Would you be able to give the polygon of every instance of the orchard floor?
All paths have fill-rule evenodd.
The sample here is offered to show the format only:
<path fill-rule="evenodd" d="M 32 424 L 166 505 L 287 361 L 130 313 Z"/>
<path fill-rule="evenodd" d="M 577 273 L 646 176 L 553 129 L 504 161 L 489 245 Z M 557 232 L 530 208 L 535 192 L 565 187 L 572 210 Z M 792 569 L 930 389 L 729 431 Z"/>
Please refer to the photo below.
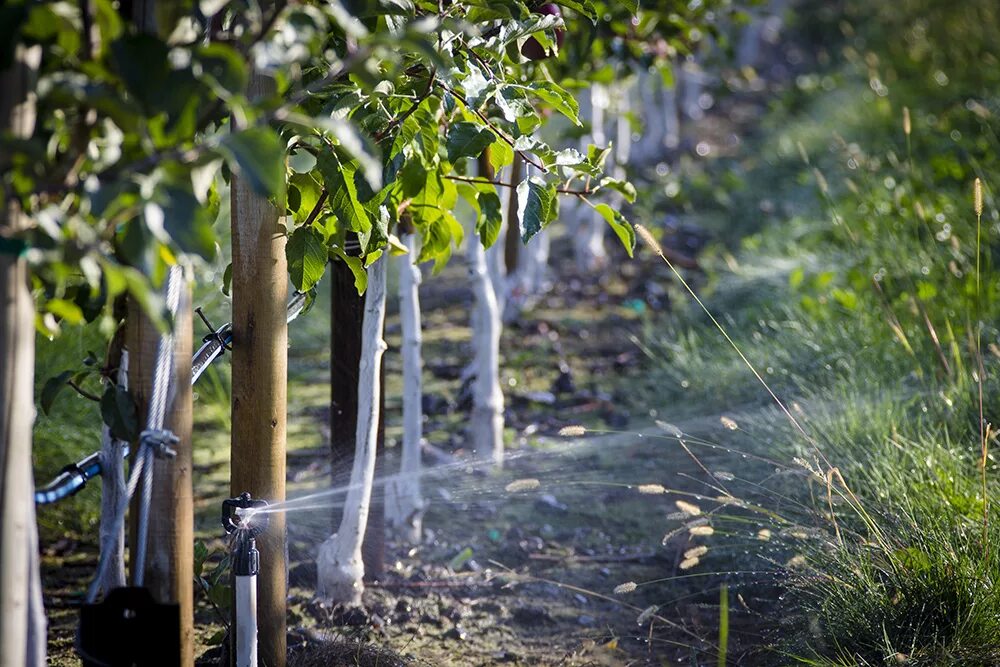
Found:
<path fill-rule="evenodd" d="M 472 294 L 444 287 L 461 283 L 460 266 L 424 280 L 427 440 L 437 453 L 425 459 L 432 468 L 422 487 L 429 502 L 422 545 L 386 544 L 386 573 L 365 592 L 366 613 L 327 609 L 313 599 L 316 548 L 340 519 L 335 507 L 290 513 L 290 641 L 311 644 L 327 639 L 387 648 L 422 665 L 524 664 L 528 665 L 661 664 L 663 660 L 710 660 L 717 652 L 720 581 L 740 582 L 741 604 L 730 607 L 730 656 L 761 642 L 754 607 L 775 597 L 768 577 L 737 573 L 731 553 L 709 551 L 696 571 L 680 570 L 684 552 L 700 544 L 685 532 L 660 544 L 666 533 L 679 525 L 674 502 L 689 495 L 638 493 L 637 484 L 658 484 L 687 493 L 709 493 L 700 465 L 722 467 L 709 456 L 696 463 L 653 423 L 655 417 L 671 421 L 693 437 L 718 438 L 723 430 L 717 414 L 691 417 L 697 410 L 656 412 L 657 387 L 651 386 L 641 340 L 643 329 L 660 317 L 649 304 L 665 309 L 668 303 L 649 294 L 666 294 L 667 273 L 649 259 L 627 262 L 623 256 L 620 270 L 602 286 L 572 279 L 558 285 L 504 334 L 503 382 L 506 390 L 508 463 L 502 472 L 475 471 L 462 463 L 466 414 L 459 375 L 468 357 L 466 320 Z M 322 343 L 328 301 L 322 295 L 315 308 L 293 327 L 290 354 L 289 427 L 289 495 L 301 496 L 330 487 L 327 417 L 329 348 Z M 206 570 L 219 560 L 225 547 L 217 524 L 218 508 L 228 488 L 228 433 L 225 413 L 211 387 L 228 383 L 224 370 L 199 392 L 196 431 L 196 531 L 212 553 Z M 96 562 L 94 536 L 82 535 L 45 546 L 45 582 L 50 621 L 52 664 L 76 664 L 71 649 L 79 595 Z M 399 435 L 399 322 L 391 312 L 387 332 L 387 469 L 392 468 Z M 199 651 L 210 665 L 222 625 L 205 593 L 197 592 Z M 618 583 L 662 580 L 625 596 L 612 593 Z M 589 432 L 581 438 L 559 438 L 560 427 L 583 424 Z M 510 481 L 537 478 L 538 489 L 507 491 Z M 557 275 L 574 275 L 569 258 L 559 256 Z M 637 623 L 638 615 L 657 604 L 652 622 Z"/>

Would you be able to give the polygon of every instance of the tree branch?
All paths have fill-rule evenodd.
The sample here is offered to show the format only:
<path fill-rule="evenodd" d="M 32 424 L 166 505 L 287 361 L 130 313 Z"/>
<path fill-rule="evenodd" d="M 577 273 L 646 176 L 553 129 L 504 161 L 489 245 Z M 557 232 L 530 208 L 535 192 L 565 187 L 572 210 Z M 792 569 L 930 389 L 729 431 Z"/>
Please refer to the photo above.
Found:
<path fill-rule="evenodd" d="M 444 178 L 457 181 L 472 183 L 477 183 L 490 184 L 510 188 L 516 188 L 518 184 L 492 179 L 467 177 L 456 175 L 445 175 Z M 572 195 L 581 197 L 589 195 L 595 194 L 596 190 L 579 190 L 560 187 L 556 187 L 556 192 L 563 194 Z"/>

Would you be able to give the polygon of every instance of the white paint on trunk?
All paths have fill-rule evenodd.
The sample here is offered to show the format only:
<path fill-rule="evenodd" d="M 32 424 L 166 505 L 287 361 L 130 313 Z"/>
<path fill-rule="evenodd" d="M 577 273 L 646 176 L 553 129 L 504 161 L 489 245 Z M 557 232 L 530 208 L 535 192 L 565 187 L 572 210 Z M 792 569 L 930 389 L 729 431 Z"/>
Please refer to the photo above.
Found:
<path fill-rule="evenodd" d="M 602 270 L 607 266 L 608 259 L 604 241 L 605 228 L 607 224 L 601 216 L 588 208 L 583 218 L 578 221 L 579 228 L 574 240 L 574 250 L 578 269 L 582 274 Z M 590 89 L 590 119 L 592 128 L 589 143 L 602 147 L 609 144 L 605 128 L 610 98 L 608 87 L 595 82 Z M 582 149 L 585 153 L 588 140 L 585 136 Z"/>
<path fill-rule="evenodd" d="M 505 259 L 506 235 L 509 205 L 508 192 L 499 192 L 500 197 L 502 222 L 496 242 L 486 251 L 486 261 L 499 312 L 503 314 L 507 295 L 507 288 Z M 506 182 L 510 177 L 510 168 L 503 168 L 497 174 L 497 181 Z"/>
<path fill-rule="evenodd" d="M 236 667 L 258 667 L 258 634 L 257 611 L 257 575 L 234 577 L 235 581 L 236 627 Z"/>
<path fill-rule="evenodd" d="M 356 437 L 356 448 L 348 492 L 344 502 L 344 510 L 339 530 L 320 546 L 317 560 L 318 578 L 317 595 L 330 602 L 352 605 L 360 605 L 363 589 L 364 566 L 362 559 L 362 548 L 367 522 L 374 479 L 379 415 L 380 376 L 381 360 L 387 344 L 383 341 L 385 316 L 387 259 L 384 255 L 368 267 L 368 286 L 366 294 L 362 329 L 363 335 L 358 387 L 359 404 Z"/>
<path fill-rule="evenodd" d="M 101 557 L 109 562 L 101 578 L 95 582 L 96 590 L 105 593 L 114 588 L 125 586 L 126 578 L 124 555 L 124 524 L 116 522 L 117 510 L 127 492 L 124 470 L 123 448 L 128 444 L 112 438 L 110 428 L 105 424 L 102 429 L 101 468 L 102 487 L 99 535 Z M 128 389 L 128 351 L 123 349 L 120 356 L 117 383 L 123 389 Z"/>
<path fill-rule="evenodd" d="M 664 134 L 663 143 L 668 151 L 677 148 L 680 143 L 681 126 L 676 83 L 672 86 L 666 86 L 660 81 L 661 109 Z M 678 75 L 676 61 L 671 66 L 675 74 L 675 83 Z"/>
<path fill-rule="evenodd" d="M 425 505 L 421 490 L 422 392 L 422 337 L 419 286 L 422 280 L 420 267 L 414 262 L 417 256 L 416 234 L 409 233 L 402 236 L 401 240 L 408 250 L 408 254 L 398 257 L 400 313 L 402 336 L 403 394 L 402 398 L 403 430 L 400 470 L 398 477 L 389 480 L 386 489 L 386 517 L 390 527 L 399 539 L 414 544 L 421 540 L 422 521 Z"/>
<path fill-rule="evenodd" d="M 499 347 L 502 325 L 495 293 L 487 267 L 486 256 L 478 235 L 473 232 L 466 235 L 470 279 L 475 299 L 473 318 L 474 327 L 472 345 L 474 353 L 475 376 L 473 387 L 473 406 L 467 431 L 467 441 L 477 458 L 493 462 L 497 466 L 502 465 L 504 456 L 503 429 L 503 416 L 504 400 L 499 380 Z"/>

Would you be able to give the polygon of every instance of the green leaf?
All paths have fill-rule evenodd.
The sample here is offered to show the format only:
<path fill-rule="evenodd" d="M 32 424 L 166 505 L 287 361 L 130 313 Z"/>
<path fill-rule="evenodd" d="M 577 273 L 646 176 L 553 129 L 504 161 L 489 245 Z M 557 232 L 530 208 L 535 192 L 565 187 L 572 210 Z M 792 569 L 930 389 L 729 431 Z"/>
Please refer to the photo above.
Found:
<path fill-rule="evenodd" d="M 244 92 L 248 78 L 247 66 L 244 60 L 235 49 L 225 44 L 214 43 L 197 48 L 194 52 L 194 59 L 200 66 L 200 74 L 211 86 L 231 94 L 239 94 Z"/>
<path fill-rule="evenodd" d="M 354 276 L 355 286 L 359 295 L 363 295 L 367 288 L 368 276 L 363 261 L 358 257 L 346 255 L 340 247 L 331 248 L 331 253 L 346 263 Z"/>
<path fill-rule="evenodd" d="M 579 118 L 579 105 L 576 99 L 567 91 L 553 82 L 548 81 L 533 82 L 528 87 L 533 93 L 578 126 L 582 125 Z"/>
<path fill-rule="evenodd" d="M 246 179 L 255 192 L 268 197 L 279 198 L 283 192 L 285 184 L 285 145 L 275 131 L 265 127 L 253 127 L 224 137 L 220 145 L 220 149 L 229 161 L 231 167 L 236 166 L 241 176 Z"/>
<path fill-rule="evenodd" d="M 82 323 L 84 319 L 82 310 L 76 303 L 62 299 L 50 299 L 45 304 L 45 310 L 60 318 L 62 320 L 70 324 L 78 324 Z"/>
<path fill-rule="evenodd" d="M 48 379 L 44 385 L 40 393 L 40 404 L 44 413 L 48 415 L 58 395 L 68 386 L 67 383 L 73 374 L 73 370 L 66 370 L 58 375 Z"/>
<path fill-rule="evenodd" d="M 343 162 L 336 151 L 324 151 L 317 156 L 317 165 L 326 185 L 330 210 L 336 215 L 343 228 L 359 234 L 363 249 L 367 246 L 372 226 L 369 214 L 359 200 L 354 178 L 355 166 L 352 162 Z"/>
<path fill-rule="evenodd" d="M 322 235 L 311 226 L 299 226 L 291 235 L 286 246 L 286 256 L 288 261 L 289 273 L 292 283 L 298 291 L 303 292 L 311 289 L 317 284 L 324 274 L 328 257 L 328 253 Z"/>
<path fill-rule="evenodd" d="M 635 187 L 629 181 L 607 177 L 601 180 L 599 184 L 600 188 L 610 188 L 622 194 L 628 203 L 634 203 L 637 195 Z"/>
<path fill-rule="evenodd" d="M 490 130 L 469 122 L 459 122 L 451 124 L 447 139 L 448 160 L 454 164 L 461 158 L 470 157 L 478 157 L 484 149 L 496 141 L 496 137 Z"/>
<path fill-rule="evenodd" d="M 537 177 L 531 177 L 524 180 L 517 188 L 517 214 L 520 234 L 522 242 L 526 243 L 535 235 L 551 222 L 554 211 L 553 205 L 556 195 L 554 187 L 547 184 L 541 179 Z"/>
<path fill-rule="evenodd" d="M 127 391 L 116 385 L 109 385 L 103 393 L 100 405 L 103 422 L 108 425 L 112 436 L 116 439 L 132 442 L 139 437 L 139 427 L 136 406 L 131 395 Z"/>
<path fill-rule="evenodd" d="M 594 206 L 595 211 L 602 216 L 611 227 L 620 240 L 630 258 L 632 257 L 636 241 L 635 231 L 632 226 L 619 211 L 614 210 L 608 205 L 603 203 Z"/>
<path fill-rule="evenodd" d="M 491 185 L 489 190 L 479 190 L 477 197 L 480 213 L 477 230 L 484 248 L 489 248 L 497 241 L 503 222 L 501 201 L 495 189 Z"/>
<path fill-rule="evenodd" d="M 499 173 L 501 169 L 513 163 L 514 157 L 514 152 L 510 145 L 504 141 L 498 141 L 491 145 L 489 156 L 491 165 L 495 173 Z"/>

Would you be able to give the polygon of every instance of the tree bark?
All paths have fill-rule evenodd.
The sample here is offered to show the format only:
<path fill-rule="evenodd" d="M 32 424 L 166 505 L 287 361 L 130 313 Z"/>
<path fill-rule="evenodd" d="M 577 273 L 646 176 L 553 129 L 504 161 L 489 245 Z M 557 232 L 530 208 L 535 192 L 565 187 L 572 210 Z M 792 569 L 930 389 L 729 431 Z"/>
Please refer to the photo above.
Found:
<path fill-rule="evenodd" d="M 399 475 L 388 483 L 386 490 L 387 517 L 394 532 L 399 539 L 412 544 L 420 543 L 422 528 L 422 519 L 425 503 L 421 493 L 421 476 L 422 404 L 422 339 L 419 288 L 422 279 L 420 267 L 415 263 L 417 252 L 416 236 L 412 231 L 403 235 L 401 240 L 409 252 L 399 257 L 399 293 L 402 336 L 403 393 L 402 398 L 403 432 Z"/>
<path fill-rule="evenodd" d="M 191 372 L 192 340 L 191 286 L 185 275 L 171 339 L 173 351 L 164 427 L 179 438 L 174 446 L 176 458 L 153 458 L 152 494 L 151 498 L 143 582 L 158 602 L 175 602 L 180 605 L 181 665 L 194 665 L 193 572 L 192 410 Z M 131 392 L 137 401 L 139 425 L 146 425 L 161 334 L 134 300 L 129 303 L 127 338 Z M 138 531 L 133 530 L 130 539 L 131 555 L 136 553 Z M 132 500 L 132 510 L 135 515 L 141 496 L 141 489 Z M 132 571 L 132 580 L 136 582 L 137 572 Z M 133 451 L 138 451 L 138 443 L 134 443 Z"/>
<path fill-rule="evenodd" d="M 266 198 L 254 192 L 235 174 L 231 185 L 233 329 L 232 394 L 231 492 L 234 496 L 245 492 L 273 503 L 284 501 L 286 480 L 287 306 L 288 279 L 285 250 L 286 238 L 279 224 L 279 212 Z M 285 513 L 270 513 L 268 528 L 257 540 L 261 566 L 258 580 L 259 653 L 261 664 L 271 667 L 282 667 L 286 661 L 287 550 Z M 248 87 L 248 98 L 261 97 L 273 91 L 273 81 L 255 72 Z"/>
<path fill-rule="evenodd" d="M 517 203 L 516 186 L 520 183 L 523 173 L 523 163 L 519 156 L 515 156 L 514 160 L 510 168 L 510 181 L 515 187 L 510 188 L 507 201 L 506 214 L 507 227 L 505 237 L 504 249 L 505 267 L 507 276 L 512 276 L 517 272 L 519 251 L 522 244 L 520 236 L 520 228 L 517 216 Z"/>
<path fill-rule="evenodd" d="M 362 545 L 365 536 L 375 472 L 377 438 L 380 414 L 381 388 L 381 361 L 386 345 L 383 339 L 385 314 L 386 282 L 386 259 L 384 255 L 368 268 L 368 284 L 363 321 L 362 348 L 358 387 L 359 406 L 356 435 L 357 446 L 353 462 L 349 489 L 345 500 L 342 518 L 338 531 L 320 546 L 317 561 L 318 579 L 317 594 L 330 602 L 353 605 L 360 604 L 363 590 L 364 564 L 362 558 Z"/>
<path fill-rule="evenodd" d="M 0 438 L 0 665 L 44 665 L 46 642 L 38 557 L 38 544 L 31 453 L 34 414 L 34 306 L 29 287 L 28 267 L 17 246 L 6 245 L 0 252 Z M 25 47 L 18 45 L 10 68 L 0 73 L 0 132 L 26 139 L 33 134 L 36 119 L 34 83 L 41 56 L 41 47 Z M 16 202 L 0 199 L 0 239 L 11 239 L 29 223 Z"/>

